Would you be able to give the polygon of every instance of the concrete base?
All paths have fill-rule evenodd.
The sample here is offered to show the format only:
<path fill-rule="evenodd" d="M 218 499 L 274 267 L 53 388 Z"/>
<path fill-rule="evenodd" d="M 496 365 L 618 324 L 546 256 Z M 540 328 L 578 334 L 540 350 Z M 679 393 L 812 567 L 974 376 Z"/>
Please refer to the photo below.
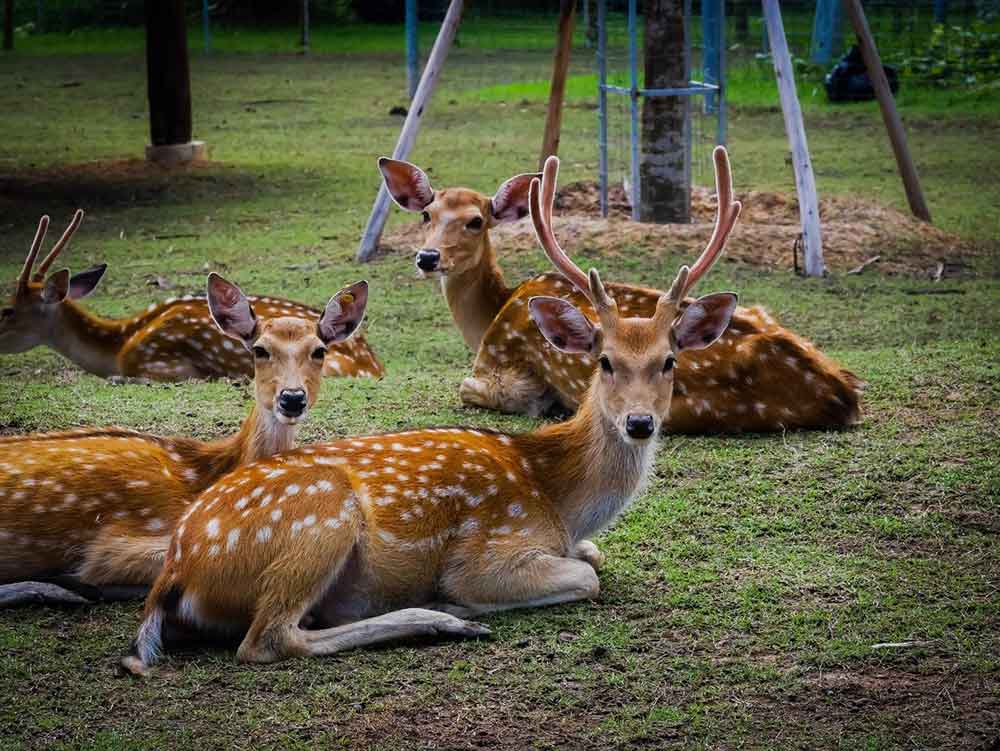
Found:
<path fill-rule="evenodd" d="M 145 151 L 146 160 L 167 166 L 177 165 L 195 161 L 201 161 L 207 158 L 207 148 L 204 141 L 193 141 L 186 143 L 155 146 L 147 145 Z"/>

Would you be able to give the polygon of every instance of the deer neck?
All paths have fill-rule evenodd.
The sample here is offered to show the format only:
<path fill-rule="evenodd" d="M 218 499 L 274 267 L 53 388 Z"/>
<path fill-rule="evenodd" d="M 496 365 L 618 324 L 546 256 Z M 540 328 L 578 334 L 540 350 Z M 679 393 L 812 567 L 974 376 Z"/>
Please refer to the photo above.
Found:
<path fill-rule="evenodd" d="M 488 234 L 483 234 L 482 262 L 475 267 L 461 273 L 444 275 L 441 279 L 442 290 L 454 319 L 467 345 L 473 352 L 477 351 L 487 330 L 511 295 L 511 290 L 507 287 L 502 273 L 496 262 L 496 258 Z"/>
<path fill-rule="evenodd" d="M 616 427 L 607 420 L 588 396 L 571 419 L 563 423 L 545 426 L 523 438 L 526 445 L 520 447 L 523 453 L 532 462 L 535 479 L 554 503 L 574 543 L 594 535 L 610 525 L 643 489 L 651 472 L 656 449 L 656 438 L 638 444 L 626 442 Z"/>
<path fill-rule="evenodd" d="M 93 314 L 71 301 L 67 300 L 58 306 L 58 314 L 52 321 L 47 342 L 58 352 L 88 372 L 101 376 L 119 375 L 118 355 L 131 335 L 142 326 L 143 315 L 127 319 L 108 319 Z"/>
<path fill-rule="evenodd" d="M 250 414 L 244 421 L 239 432 L 230 438 L 220 441 L 220 447 L 230 460 L 234 466 L 254 462 L 291 449 L 295 446 L 298 426 L 279 422 L 271 410 L 261 410 L 255 404 Z"/>
<path fill-rule="evenodd" d="M 184 477 L 193 493 L 199 493 L 230 472 L 241 466 L 293 448 L 296 442 L 297 426 L 288 425 L 278 422 L 270 411 L 259 410 L 255 404 L 250 414 L 243 422 L 239 431 L 235 434 L 208 443 L 189 438 L 177 438 L 165 439 L 177 454 L 184 467 Z"/>

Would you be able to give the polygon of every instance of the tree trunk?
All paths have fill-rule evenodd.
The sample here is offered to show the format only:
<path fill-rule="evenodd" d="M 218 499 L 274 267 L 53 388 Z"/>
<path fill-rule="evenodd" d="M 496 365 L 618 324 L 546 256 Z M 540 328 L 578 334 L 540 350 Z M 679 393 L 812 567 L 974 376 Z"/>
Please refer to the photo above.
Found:
<path fill-rule="evenodd" d="M 3 50 L 10 51 L 14 49 L 14 38 L 13 31 L 14 27 L 13 18 L 13 0 L 5 0 L 5 10 L 3 36 Z"/>
<path fill-rule="evenodd" d="M 658 223 L 686 223 L 690 221 L 690 162 L 688 152 L 689 118 L 689 97 L 644 97 L 641 120 L 640 191 L 640 221 Z M 645 88 L 685 87 L 689 79 L 685 49 L 684 0 L 646 0 L 645 59 Z"/>
<path fill-rule="evenodd" d="M 192 135 L 190 83 L 184 0 L 145 0 L 147 77 L 150 118 L 151 143 L 155 146 L 189 143 Z"/>

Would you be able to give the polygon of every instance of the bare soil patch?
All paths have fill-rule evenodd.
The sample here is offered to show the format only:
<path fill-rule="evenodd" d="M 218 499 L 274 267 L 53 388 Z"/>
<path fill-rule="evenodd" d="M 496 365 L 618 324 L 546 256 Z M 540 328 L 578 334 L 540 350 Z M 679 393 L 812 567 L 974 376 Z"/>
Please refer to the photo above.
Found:
<path fill-rule="evenodd" d="M 987 255 L 990 250 L 891 208 L 852 198 L 835 197 L 823 199 L 820 206 L 825 262 L 829 271 L 843 274 L 876 255 L 881 257 L 865 271 L 928 277 L 936 272 L 940 262 L 943 277 L 971 275 L 976 259 Z M 563 246 L 576 253 L 590 251 L 611 255 L 639 247 L 657 257 L 666 253 L 683 253 L 693 259 L 704 245 L 711 232 L 715 209 L 714 190 L 696 187 L 693 194 L 693 223 L 660 225 L 631 222 L 624 191 L 617 186 L 609 194 L 609 218 L 600 217 L 598 188 L 595 182 L 569 183 L 557 194 L 555 226 Z M 797 198 L 782 193 L 751 191 L 736 196 L 743 204 L 743 213 L 726 250 L 728 260 L 771 270 L 793 269 L 793 250 L 800 233 Z M 532 227 L 526 220 L 494 229 L 495 245 L 501 253 L 538 251 Z M 383 245 L 389 249 L 409 253 L 421 243 L 423 232 L 419 222 L 395 229 L 384 238 Z"/>
<path fill-rule="evenodd" d="M 73 207 L 113 206 L 166 200 L 175 196 L 186 199 L 211 194 L 214 201 L 228 193 L 248 191 L 253 185 L 253 177 L 231 166 L 216 162 L 207 161 L 169 167 L 139 159 L 105 160 L 32 169 L 23 169 L 0 175 L 0 213 L 23 219 L 32 223 L 37 222 L 37 216 L 25 216 L 34 205 L 40 205 L 45 211 L 48 206 L 68 204 Z"/>

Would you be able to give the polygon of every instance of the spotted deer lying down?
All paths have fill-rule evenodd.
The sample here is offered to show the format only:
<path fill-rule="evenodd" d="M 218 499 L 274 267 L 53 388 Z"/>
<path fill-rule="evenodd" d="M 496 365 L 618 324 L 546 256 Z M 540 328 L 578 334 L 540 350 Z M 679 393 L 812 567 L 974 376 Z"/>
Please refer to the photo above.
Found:
<path fill-rule="evenodd" d="M 556 407 L 573 411 L 584 399 L 598 361 L 586 353 L 566 353 L 548 345 L 530 319 L 528 304 L 533 296 L 559 296 L 570 300 L 595 322 L 598 314 L 585 295 L 559 272 L 547 272 L 512 288 L 507 286 L 490 239 L 491 228 L 526 216 L 528 187 L 535 174 L 518 175 L 505 182 L 492 197 L 460 187 L 434 191 L 426 174 L 410 163 L 384 158 L 378 161 L 388 190 L 401 209 L 421 213 L 426 230 L 423 247 L 416 255 L 417 271 L 426 276 L 437 277 L 455 322 L 469 348 L 476 353 L 472 376 L 463 381 L 459 393 L 465 405 L 536 416 Z M 711 347 L 680 353 L 667 431 L 677 433 L 763 432 L 799 428 L 838 428 L 859 421 L 859 379 L 817 350 L 813 344 L 778 324 L 765 310 L 738 307 L 725 334 Z M 663 291 L 633 285 L 611 284 L 606 288 L 624 316 L 651 317 L 655 311 Z M 716 177 L 720 213 L 732 202 L 731 176 L 720 172 L 716 156 Z M 554 191 L 556 166 L 552 162 L 545 183 Z"/>
<path fill-rule="evenodd" d="M 78 210 L 66 231 L 33 274 L 32 269 L 48 227 L 49 217 L 43 215 L 10 304 L 0 310 L 0 354 L 17 354 L 43 344 L 50 347 L 94 375 L 174 382 L 190 379 L 253 378 L 253 356 L 212 325 L 207 299 L 189 295 L 150 305 L 145 311 L 125 319 L 108 319 L 97 316 L 77 303 L 96 288 L 107 268 L 105 263 L 71 277 L 67 270 L 57 271 L 46 279 L 46 273 L 82 222 L 83 212 Z M 363 335 L 359 334 L 349 340 L 330 346 L 323 371 L 326 376 L 383 376 L 383 367 Z M 297 317 L 316 323 L 322 312 L 298 303 L 270 297 L 249 297 L 257 313 L 264 318 Z"/>
<path fill-rule="evenodd" d="M 467 619 L 489 612 L 596 598 L 602 554 L 589 538 L 610 524 L 642 489 L 652 466 L 660 426 L 669 414 L 678 354 L 711 345 L 725 330 L 736 304 L 735 294 L 712 294 L 682 305 L 686 292 L 722 249 L 708 249 L 693 271 L 684 266 L 650 317 L 624 317 L 594 270 L 585 276 L 553 242 L 546 213 L 539 211 L 535 180 L 532 209 L 555 265 L 584 290 L 598 315 L 597 324 L 569 301 L 552 297 L 533 297 L 528 311 L 548 342 L 563 352 L 588 353 L 601 363 L 577 412 L 570 420 L 518 435 L 466 428 L 412 430 L 307 447 L 240 468 L 203 493 L 182 517 L 170 543 L 166 564 L 148 597 L 143 622 L 122 669 L 143 675 L 162 653 L 164 628 L 175 626 L 244 635 L 236 656 L 243 661 L 268 662 L 300 655 L 322 655 L 415 635 L 444 634 L 472 636 L 488 633 L 487 627 Z"/>
<path fill-rule="evenodd" d="M 120 428 L 92 429 L 0 439 L 0 585 L 0 605 L 42 599 L 73 602 L 88 598 L 112 598 L 143 593 L 159 572 L 174 524 L 192 500 L 221 477 L 239 466 L 293 448 L 297 429 L 318 397 L 328 347 L 347 339 L 362 321 L 367 300 L 367 283 L 359 282 L 333 296 L 318 322 L 296 317 L 258 318 L 254 306 L 236 286 L 213 274 L 208 279 L 208 302 L 213 319 L 224 334 L 254 354 L 256 403 L 237 434 L 210 443 L 181 437 L 161 437 Z M 64 588 L 43 584 L 54 580 Z"/>

